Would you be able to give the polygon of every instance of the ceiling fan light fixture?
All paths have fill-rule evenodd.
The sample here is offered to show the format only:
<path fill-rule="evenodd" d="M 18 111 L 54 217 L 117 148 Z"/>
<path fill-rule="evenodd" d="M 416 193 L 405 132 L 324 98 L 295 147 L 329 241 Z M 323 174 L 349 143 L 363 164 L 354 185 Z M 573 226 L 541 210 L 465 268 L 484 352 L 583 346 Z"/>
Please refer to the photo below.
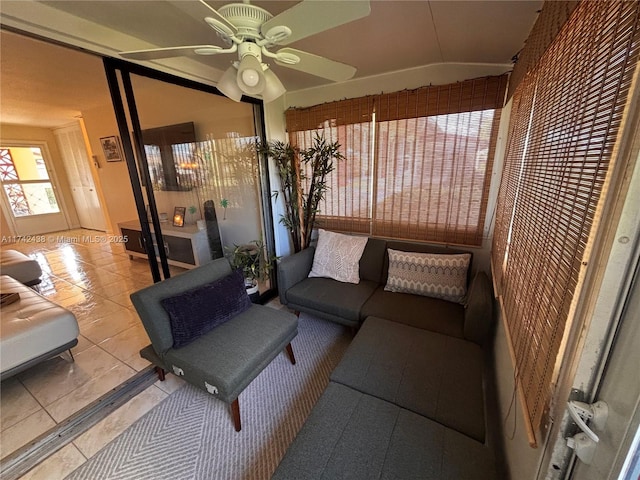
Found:
<path fill-rule="evenodd" d="M 242 91 L 248 94 L 258 94 L 263 91 L 265 84 L 265 79 L 260 57 L 256 56 L 252 53 L 247 53 L 242 57 L 238 66 L 237 79 L 238 85 Z"/>
<path fill-rule="evenodd" d="M 217 84 L 217 88 L 226 96 L 234 101 L 239 102 L 241 99 L 243 92 L 238 85 L 236 77 L 237 73 L 235 66 L 230 66 L 225 72 Z"/>
<path fill-rule="evenodd" d="M 278 98 L 286 92 L 286 90 L 282 83 L 276 75 L 269 69 L 264 72 L 265 82 L 265 86 L 262 94 L 263 102 L 268 103 Z"/>

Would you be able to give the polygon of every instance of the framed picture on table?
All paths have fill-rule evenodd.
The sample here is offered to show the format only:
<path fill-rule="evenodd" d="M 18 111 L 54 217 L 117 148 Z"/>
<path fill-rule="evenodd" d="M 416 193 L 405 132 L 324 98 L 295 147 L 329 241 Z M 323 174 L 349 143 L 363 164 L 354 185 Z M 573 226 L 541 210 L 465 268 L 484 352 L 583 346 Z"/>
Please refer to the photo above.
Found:
<path fill-rule="evenodd" d="M 173 226 L 179 227 L 183 227 L 184 225 L 184 220 L 186 211 L 186 207 L 175 207 L 174 211 L 173 220 Z"/>

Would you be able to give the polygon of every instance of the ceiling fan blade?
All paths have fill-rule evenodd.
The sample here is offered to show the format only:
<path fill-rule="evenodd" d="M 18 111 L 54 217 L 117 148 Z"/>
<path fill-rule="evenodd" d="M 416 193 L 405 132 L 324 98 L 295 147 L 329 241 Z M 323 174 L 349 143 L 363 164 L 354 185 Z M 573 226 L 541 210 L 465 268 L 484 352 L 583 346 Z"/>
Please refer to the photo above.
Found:
<path fill-rule="evenodd" d="M 317 55 L 291 48 L 282 48 L 276 54 L 292 54 L 300 58 L 299 62 L 294 64 L 282 62 L 276 58 L 275 62 L 279 65 L 296 70 L 334 81 L 344 81 L 353 77 L 357 70 L 355 67 L 331 60 Z"/>
<path fill-rule="evenodd" d="M 237 28 L 232 24 L 210 5 L 205 0 L 199 0 L 195 2 L 180 0 L 175 1 L 171 1 L 172 5 L 183 11 L 198 21 L 202 21 L 207 17 L 214 19 L 216 22 L 207 22 L 210 26 L 226 36 L 235 36 L 238 32 Z"/>
<path fill-rule="evenodd" d="M 301 39 L 370 15 L 370 0 L 348 0 L 327 2 L 311 0 L 304 0 L 299 3 L 270 19 L 261 26 L 261 33 L 265 36 L 271 28 L 282 25 L 289 27 L 292 31 L 291 35 L 278 44 L 287 45 Z"/>
<path fill-rule="evenodd" d="M 210 45 L 195 45 L 191 46 L 184 46 L 161 48 L 140 50 L 120 52 L 119 55 L 124 58 L 135 60 L 151 60 L 175 57 L 180 56 L 205 55 L 211 55 L 227 52 L 222 47 Z"/>

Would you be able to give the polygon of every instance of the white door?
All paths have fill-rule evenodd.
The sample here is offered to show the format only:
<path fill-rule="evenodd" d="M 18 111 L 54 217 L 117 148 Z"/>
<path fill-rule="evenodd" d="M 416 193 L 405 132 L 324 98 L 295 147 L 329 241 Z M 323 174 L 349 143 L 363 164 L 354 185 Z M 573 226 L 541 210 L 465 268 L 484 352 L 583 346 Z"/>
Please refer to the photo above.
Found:
<path fill-rule="evenodd" d="M 69 229 L 67 220 L 62 208 L 61 200 L 54 173 L 45 144 L 37 144 L 29 145 L 14 143 L 7 143 L 0 146 L 0 179 L 2 186 L 3 209 L 16 235 L 27 236 Z"/>
<path fill-rule="evenodd" d="M 576 462 L 571 478 L 575 480 L 637 480 L 640 476 L 640 461 L 638 457 L 638 443 L 640 412 L 640 278 L 637 270 L 626 304 L 625 310 L 596 399 L 608 403 L 609 413 L 605 428 L 597 432 L 599 439 L 593 459 L 589 465 L 580 461 Z"/>
<path fill-rule="evenodd" d="M 81 227 L 91 229 L 105 231 L 105 222 L 89 164 L 89 159 L 81 129 L 79 125 L 68 126 L 54 131 L 66 169 L 73 198 L 80 222 Z"/>

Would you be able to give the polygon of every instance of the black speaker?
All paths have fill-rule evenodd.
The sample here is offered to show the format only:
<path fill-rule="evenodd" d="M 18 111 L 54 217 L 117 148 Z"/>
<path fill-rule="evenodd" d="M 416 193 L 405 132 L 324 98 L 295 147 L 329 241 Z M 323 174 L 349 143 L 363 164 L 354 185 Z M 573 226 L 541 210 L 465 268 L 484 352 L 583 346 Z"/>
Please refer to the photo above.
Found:
<path fill-rule="evenodd" d="M 204 202 L 204 215 L 211 256 L 212 259 L 222 258 L 224 255 L 216 212 L 214 203 L 211 199 Z"/>

